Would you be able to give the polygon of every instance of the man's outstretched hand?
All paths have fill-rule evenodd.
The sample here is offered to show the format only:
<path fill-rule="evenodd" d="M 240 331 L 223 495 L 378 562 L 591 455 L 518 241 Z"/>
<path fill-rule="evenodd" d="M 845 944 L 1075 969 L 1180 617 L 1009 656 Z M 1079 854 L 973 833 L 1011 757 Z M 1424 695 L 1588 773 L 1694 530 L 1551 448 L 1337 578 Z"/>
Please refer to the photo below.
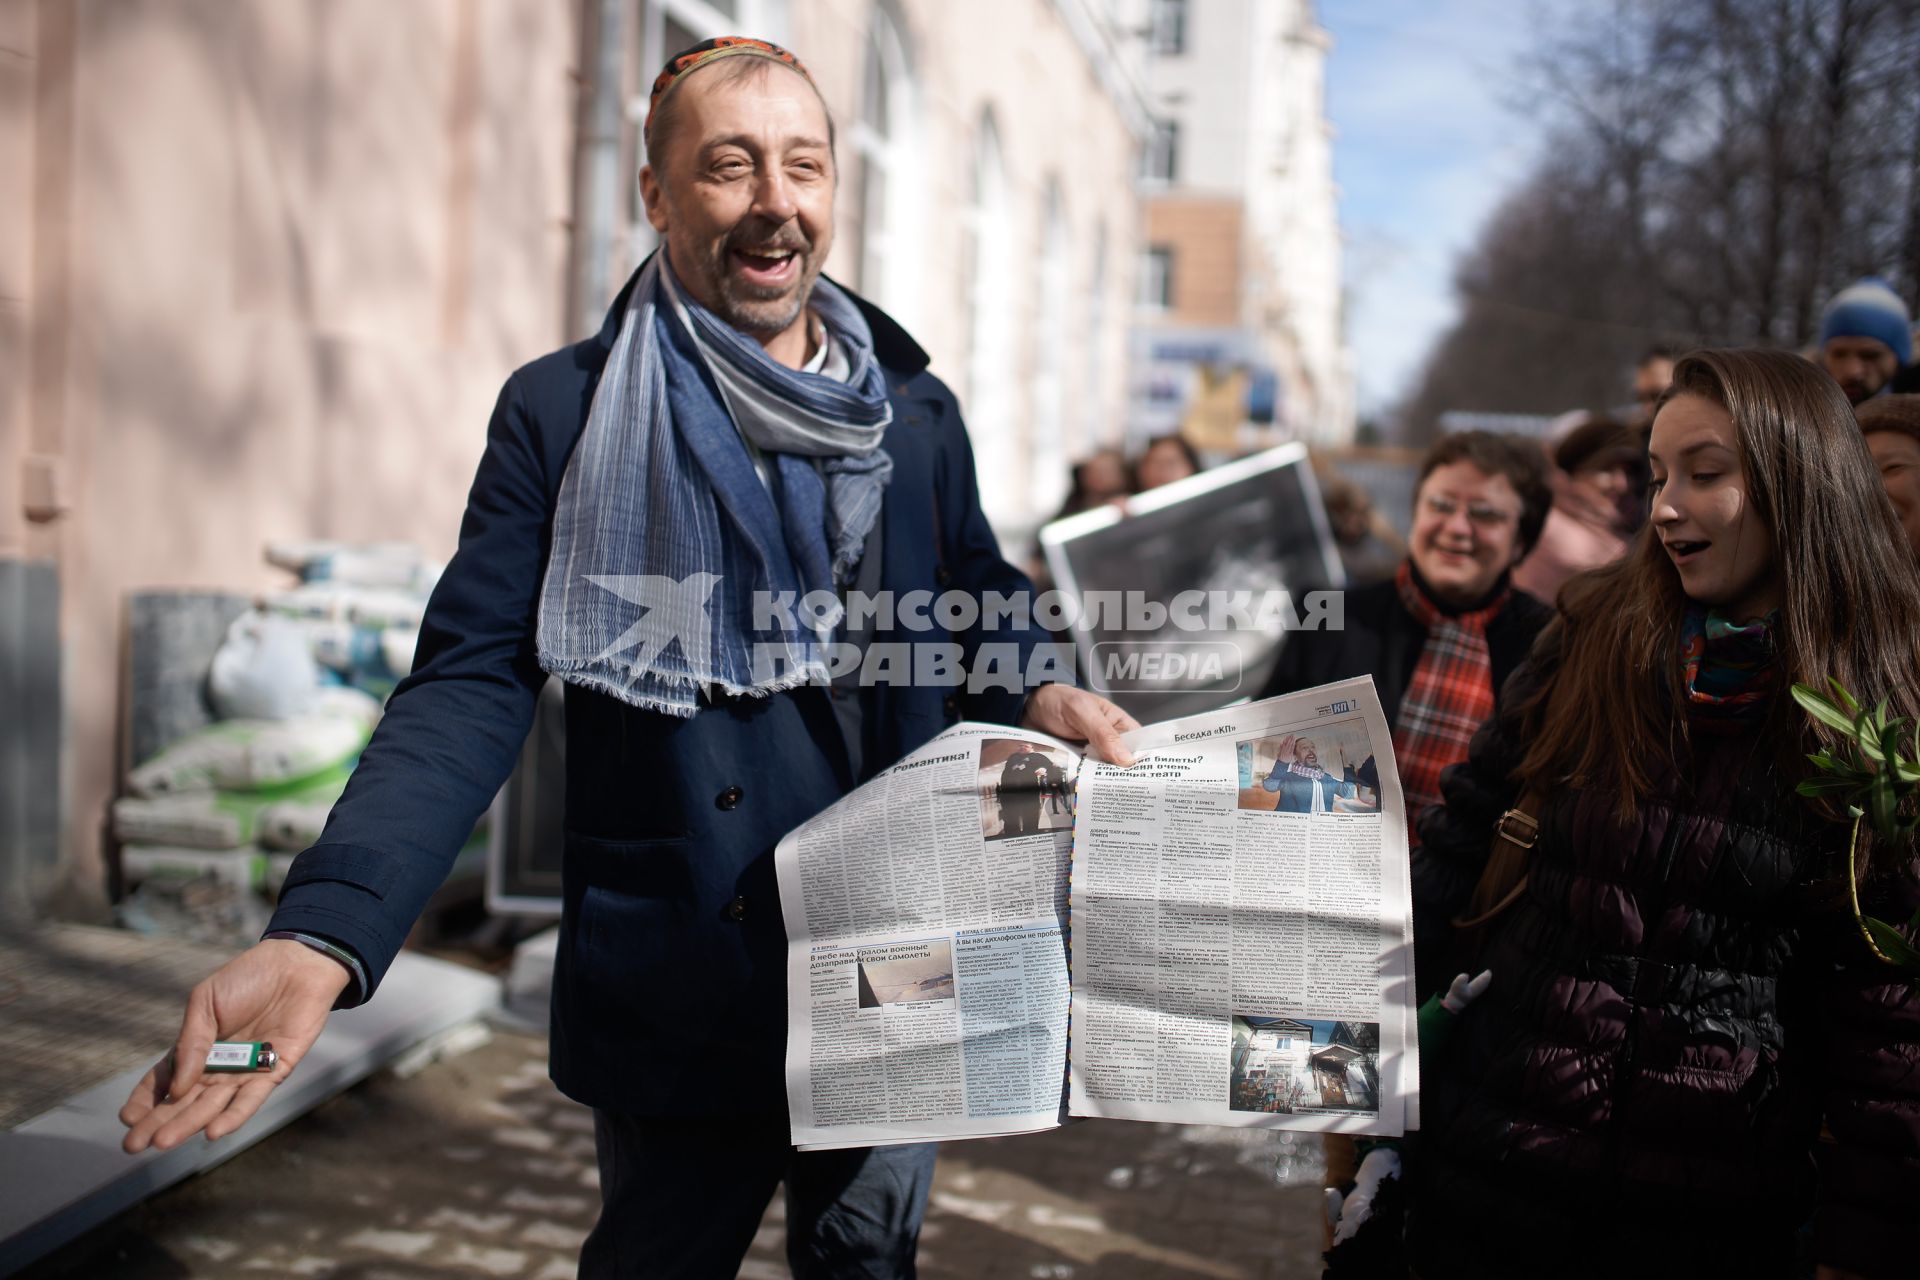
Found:
<path fill-rule="evenodd" d="M 1070 741 L 1085 741 L 1097 757 L 1122 766 L 1132 766 L 1135 757 L 1120 743 L 1120 735 L 1140 727 L 1139 723 L 1123 709 L 1103 697 L 1068 685 L 1048 684 L 1037 689 L 1028 697 L 1020 725 Z"/>
<path fill-rule="evenodd" d="M 257 1111 L 269 1093 L 291 1073 L 319 1035 L 334 1002 L 351 979 L 344 965 L 299 942 L 277 939 L 261 942 L 235 958 L 192 989 L 175 1048 L 142 1078 L 118 1116 L 129 1129 L 122 1148 L 131 1155 L 150 1148 L 171 1149 L 202 1130 L 211 1141 L 234 1132 Z M 272 1072 L 241 1074 L 205 1073 L 204 1062 L 215 1041 L 269 1041 L 279 1058 Z"/>

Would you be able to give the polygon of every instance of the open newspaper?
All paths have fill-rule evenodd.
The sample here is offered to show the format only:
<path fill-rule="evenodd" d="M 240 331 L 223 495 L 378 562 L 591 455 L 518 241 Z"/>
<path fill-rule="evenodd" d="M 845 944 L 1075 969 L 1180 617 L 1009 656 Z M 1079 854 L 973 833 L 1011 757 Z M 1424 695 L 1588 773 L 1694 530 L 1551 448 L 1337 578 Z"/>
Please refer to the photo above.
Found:
<path fill-rule="evenodd" d="M 784 838 L 775 856 L 790 943 L 787 1088 L 794 1144 L 827 1147 L 987 1136 L 1054 1128 L 1068 1115 L 1394 1135 L 1417 1125 L 1417 1047 L 1411 1003 L 1412 934 L 1406 825 L 1388 726 L 1369 678 L 1138 729 L 1124 739 L 1139 761 L 1123 770 L 1034 731 L 967 722 L 949 729 Z"/>

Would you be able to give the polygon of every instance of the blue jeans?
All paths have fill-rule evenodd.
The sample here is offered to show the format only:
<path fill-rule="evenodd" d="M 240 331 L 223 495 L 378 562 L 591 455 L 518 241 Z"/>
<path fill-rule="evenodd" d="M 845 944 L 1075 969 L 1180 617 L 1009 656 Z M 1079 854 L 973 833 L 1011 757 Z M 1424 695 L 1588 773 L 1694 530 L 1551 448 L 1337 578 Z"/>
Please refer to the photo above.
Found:
<path fill-rule="evenodd" d="M 787 1256 L 795 1280 L 833 1277 L 908 1280 L 915 1276 L 915 1250 L 931 1184 L 936 1148 L 930 1144 L 808 1152 L 792 1150 L 784 1116 L 774 1121 L 662 1119 L 595 1110 L 595 1130 L 603 1209 L 581 1252 L 580 1280 L 734 1278 L 777 1186 L 785 1183 L 787 1200 Z"/>

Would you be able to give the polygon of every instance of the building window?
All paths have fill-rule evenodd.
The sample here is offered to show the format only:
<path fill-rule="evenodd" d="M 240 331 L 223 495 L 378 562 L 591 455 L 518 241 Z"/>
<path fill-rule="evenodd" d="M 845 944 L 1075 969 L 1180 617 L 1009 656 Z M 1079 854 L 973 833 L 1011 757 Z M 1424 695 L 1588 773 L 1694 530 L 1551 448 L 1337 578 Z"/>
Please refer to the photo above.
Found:
<path fill-rule="evenodd" d="M 1107 303 L 1107 230 L 1103 220 L 1095 225 L 1085 320 L 1084 387 L 1082 397 L 1082 449 L 1099 446 L 1107 439 L 1107 389 L 1104 375 Z"/>
<path fill-rule="evenodd" d="M 1188 7 L 1187 0 L 1152 0 L 1149 39 L 1150 52 L 1156 56 L 1180 55 L 1186 52 Z"/>
<path fill-rule="evenodd" d="M 1170 184 L 1176 181 L 1179 139 L 1179 126 L 1177 121 L 1165 120 L 1153 122 L 1142 156 L 1142 175 L 1147 181 Z"/>
<path fill-rule="evenodd" d="M 969 320 L 965 412 L 977 455 L 979 473 L 1002 481 L 983 487 L 983 501 L 990 519 L 1000 523 L 1024 519 L 1024 487 L 1018 482 L 1024 470 L 1017 446 L 1014 406 L 1017 299 L 1014 254 L 1003 148 L 991 113 L 983 111 L 976 127 L 969 203 L 965 212 L 962 261 Z"/>
<path fill-rule="evenodd" d="M 1155 245 L 1148 248 L 1142 256 L 1137 301 L 1142 308 L 1154 310 L 1167 310 L 1173 305 L 1174 250 L 1169 246 Z"/>
<path fill-rule="evenodd" d="M 912 169 L 915 153 L 911 141 L 915 105 L 911 62 L 898 20 L 889 12 L 891 5 L 875 5 L 866 56 L 861 112 L 851 133 L 856 165 L 859 257 L 857 287 L 861 293 L 906 323 L 912 319 L 916 256 L 907 250 L 915 218 L 910 204 L 919 187 Z"/>
<path fill-rule="evenodd" d="M 1066 213 L 1059 180 L 1050 177 L 1046 183 L 1040 226 L 1039 297 L 1038 332 L 1032 355 L 1031 407 L 1028 456 L 1032 470 L 1029 480 L 1030 501 L 1035 512 L 1047 512 L 1057 507 L 1067 494 L 1068 431 L 1066 366 L 1073 339 L 1072 258 Z"/>
<path fill-rule="evenodd" d="M 643 133 L 652 83 L 667 58 L 705 39 L 744 29 L 780 44 L 787 39 L 789 0 L 636 0 L 629 18 L 630 71 L 626 82 L 633 91 L 626 104 L 626 136 L 622 147 L 627 193 L 624 244 L 618 247 L 618 269 L 623 276 L 657 246 L 658 239 L 647 220 L 634 176 L 647 161 Z"/>

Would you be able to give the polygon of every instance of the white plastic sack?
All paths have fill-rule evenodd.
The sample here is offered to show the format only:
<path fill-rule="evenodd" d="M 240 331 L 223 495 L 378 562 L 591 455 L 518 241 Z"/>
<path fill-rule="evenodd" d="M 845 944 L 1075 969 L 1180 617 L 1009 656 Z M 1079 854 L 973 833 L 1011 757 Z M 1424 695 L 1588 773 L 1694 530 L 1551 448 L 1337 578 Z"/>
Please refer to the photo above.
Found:
<path fill-rule="evenodd" d="M 329 581 L 364 586 L 407 588 L 414 584 L 424 564 L 418 547 L 408 543 L 379 543 L 358 545 L 332 541 L 292 541 L 269 543 L 265 551 L 269 563 L 297 572 L 307 582 Z"/>
<path fill-rule="evenodd" d="M 212 771 L 215 786 L 247 791 L 280 786 L 315 776 L 344 764 L 362 751 L 381 712 L 378 700 L 359 690 L 343 687 L 321 689 L 313 713 L 287 721 L 268 722 L 248 739 L 239 753 L 216 762 Z"/>
<path fill-rule="evenodd" d="M 265 806 L 259 813 L 255 828 L 259 843 L 266 848 L 299 852 L 318 842 L 332 808 L 344 790 L 346 779 L 342 777 Z"/>
<path fill-rule="evenodd" d="M 319 672 L 303 629 L 292 621 L 261 612 L 250 612 L 235 620 L 213 660 L 209 677 L 209 692 L 215 712 L 222 720 L 241 719 L 285 720 L 309 711 L 319 688 Z"/>
<path fill-rule="evenodd" d="M 149 797 L 220 788 L 246 791 L 279 786 L 315 777 L 344 764 L 359 754 L 379 717 L 379 701 L 361 691 L 340 686 L 320 689 L 308 714 L 287 721 L 235 720 L 212 724 L 176 742 L 132 771 L 128 788 L 138 796 Z"/>
<path fill-rule="evenodd" d="M 115 837 L 124 843 L 166 845 L 213 850 L 232 849 L 252 842 L 261 802 L 214 791 L 201 791 L 147 798 L 136 796 L 117 798 L 111 809 Z"/>

